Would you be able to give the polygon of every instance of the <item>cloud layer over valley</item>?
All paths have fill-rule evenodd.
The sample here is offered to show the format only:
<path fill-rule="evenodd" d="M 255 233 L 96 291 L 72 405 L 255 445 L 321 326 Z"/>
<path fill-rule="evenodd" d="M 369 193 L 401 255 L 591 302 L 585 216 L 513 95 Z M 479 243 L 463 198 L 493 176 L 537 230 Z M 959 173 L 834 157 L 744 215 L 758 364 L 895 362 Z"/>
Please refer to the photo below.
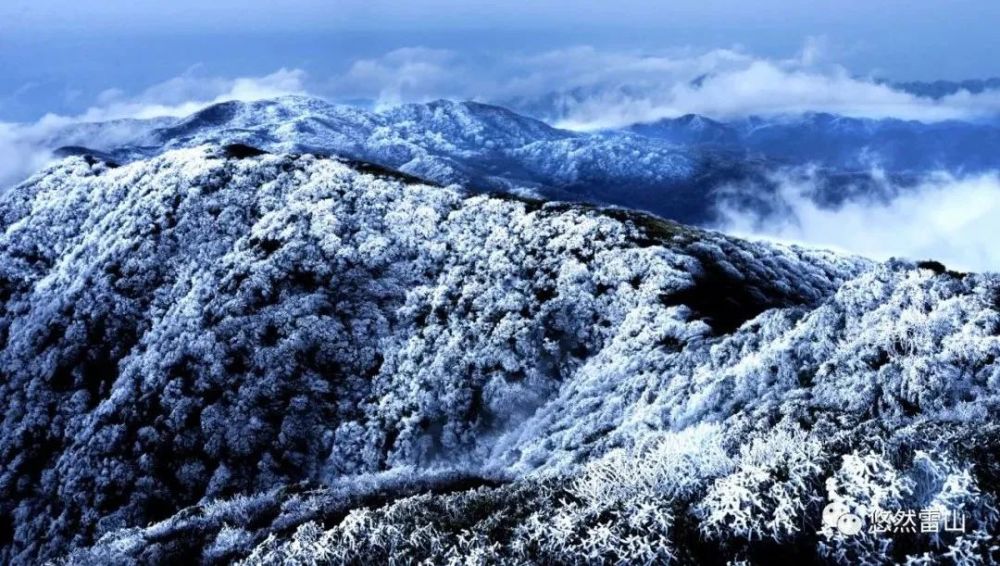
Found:
<path fill-rule="evenodd" d="M 744 236 L 832 248 L 877 259 L 900 257 L 917 260 L 934 259 L 945 263 L 949 268 L 977 271 L 1000 271 L 1000 225 L 996 221 L 1000 208 L 1000 175 L 996 172 L 958 178 L 944 171 L 928 176 L 914 186 L 898 187 L 884 177 L 877 197 L 870 196 L 851 199 L 837 206 L 824 206 L 816 203 L 817 179 L 810 175 L 777 174 L 773 177 L 780 187 L 774 197 L 771 208 L 775 212 L 764 214 L 726 202 L 721 205 L 722 220 L 717 227 L 727 232 Z"/>

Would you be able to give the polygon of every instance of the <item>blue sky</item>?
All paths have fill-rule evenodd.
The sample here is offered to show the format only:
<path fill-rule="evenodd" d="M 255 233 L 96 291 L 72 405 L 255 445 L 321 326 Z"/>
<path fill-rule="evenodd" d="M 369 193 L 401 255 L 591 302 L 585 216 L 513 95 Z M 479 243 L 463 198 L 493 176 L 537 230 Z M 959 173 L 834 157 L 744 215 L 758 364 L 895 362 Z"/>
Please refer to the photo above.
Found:
<path fill-rule="evenodd" d="M 457 52 L 468 58 L 482 55 L 486 67 L 501 54 L 520 56 L 586 45 L 601 52 L 657 53 L 733 48 L 767 59 L 794 56 L 810 38 L 822 38 L 825 60 L 838 63 L 853 73 L 897 79 L 954 79 L 1000 76 L 1000 60 L 992 56 L 1000 47 L 994 27 L 1000 20 L 1000 3 L 988 0 L 955 0 L 948 2 L 882 0 L 878 2 L 854 0 L 783 1 L 679 0 L 671 2 L 568 0 L 527 3 L 439 0 L 418 2 L 339 0 L 288 0 L 281 2 L 206 0 L 72 2 L 65 0 L 4 0 L 0 7 L 0 121 L 30 121 L 48 112 L 75 115 L 94 105 L 108 89 L 134 95 L 155 84 L 184 74 L 211 77 L 263 76 L 284 68 L 307 72 L 312 91 L 321 91 L 359 60 L 375 59 L 400 48 L 419 47 Z"/>

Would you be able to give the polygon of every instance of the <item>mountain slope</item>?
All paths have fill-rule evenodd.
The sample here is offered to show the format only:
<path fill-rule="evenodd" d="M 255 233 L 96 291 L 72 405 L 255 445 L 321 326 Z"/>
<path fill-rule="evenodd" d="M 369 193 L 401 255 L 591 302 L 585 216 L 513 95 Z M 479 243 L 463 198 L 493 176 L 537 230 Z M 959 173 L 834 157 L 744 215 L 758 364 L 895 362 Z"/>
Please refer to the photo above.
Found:
<path fill-rule="evenodd" d="M 476 555 L 485 560 L 572 562 L 587 556 L 697 559 L 697 554 L 751 557 L 768 538 L 773 551 L 810 557 L 878 557 L 879 537 L 846 538 L 822 527 L 820 510 L 831 501 L 862 511 L 941 503 L 968 513 L 968 538 L 942 537 L 943 546 L 896 537 L 889 546 L 901 555 L 961 548 L 987 555 L 996 518 L 997 470 L 989 461 L 996 435 L 979 436 L 996 413 L 998 335 L 997 278 L 900 263 L 881 265 L 819 251 L 751 243 L 629 212 L 475 195 L 422 183 L 372 166 L 304 155 L 269 155 L 243 147 L 198 147 L 115 168 L 93 158 L 73 157 L 4 195 L 0 203 L 0 379 L 0 522 L 4 562 L 33 563 L 71 553 L 70 563 L 165 563 L 195 554 L 208 563 L 250 556 L 252 563 L 381 561 Z M 859 475 L 859 467 L 884 470 L 877 478 Z"/>

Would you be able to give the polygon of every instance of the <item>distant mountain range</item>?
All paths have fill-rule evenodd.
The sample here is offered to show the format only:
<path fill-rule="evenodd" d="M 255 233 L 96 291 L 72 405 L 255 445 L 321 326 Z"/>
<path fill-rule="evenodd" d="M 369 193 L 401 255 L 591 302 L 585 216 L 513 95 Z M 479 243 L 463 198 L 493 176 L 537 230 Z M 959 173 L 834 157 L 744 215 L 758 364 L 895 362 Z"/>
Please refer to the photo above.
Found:
<path fill-rule="evenodd" d="M 752 117 L 729 121 L 718 121 L 695 115 L 630 126 L 627 131 L 676 144 L 699 147 L 715 147 L 766 155 L 772 159 L 793 164 L 812 163 L 839 170 L 864 170 L 875 166 L 896 173 L 919 173 L 941 169 L 956 172 L 979 172 L 1000 167 L 1000 127 L 994 122 L 979 123 L 950 121 L 928 123 L 895 119 L 871 119 L 853 118 L 823 113 L 811 113 L 805 115 L 771 118 Z"/>
<path fill-rule="evenodd" d="M 894 88 L 919 96 L 937 99 L 964 91 L 974 94 L 978 94 L 990 90 L 1000 89 L 1000 78 L 994 77 L 985 79 L 975 79 L 956 81 L 939 80 L 935 81 L 924 81 L 892 82 L 888 83 Z"/>
<path fill-rule="evenodd" d="M 876 167 L 898 187 L 904 187 L 924 174 L 941 169 L 957 173 L 973 173 L 1000 168 L 1000 126 L 995 123 L 946 122 L 930 123 L 887 119 L 877 120 L 815 114 L 722 121 L 691 115 L 595 133 L 582 133 L 559 129 L 501 107 L 471 102 L 438 101 L 422 104 L 408 104 L 381 111 L 365 110 L 306 97 L 293 96 L 255 102 L 224 102 L 181 119 L 130 120 L 69 126 L 45 142 L 60 155 L 85 154 L 120 163 L 151 157 L 168 150 L 205 144 L 242 144 L 274 152 L 333 154 L 375 163 L 439 184 L 458 183 L 480 192 L 502 191 L 542 198 L 618 205 L 642 209 L 686 223 L 712 222 L 720 198 L 735 199 L 742 206 L 765 207 L 776 186 L 773 174 L 796 175 L 807 169 L 816 188 L 814 198 L 824 204 L 839 202 L 848 196 L 887 190 L 870 172 Z"/>

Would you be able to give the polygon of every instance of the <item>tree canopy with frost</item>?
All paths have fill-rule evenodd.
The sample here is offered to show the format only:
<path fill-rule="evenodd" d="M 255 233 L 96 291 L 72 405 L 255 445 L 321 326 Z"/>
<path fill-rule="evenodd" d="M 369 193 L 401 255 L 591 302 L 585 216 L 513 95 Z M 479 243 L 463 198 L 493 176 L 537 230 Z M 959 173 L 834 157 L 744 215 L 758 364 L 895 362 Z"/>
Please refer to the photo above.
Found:
<path fill-rule="evenodd" d="M 55 558 L 78 564 L 164 562 L 193 555 L 208 563 L 246 560 L 247 564 L 400 562 L 651 563 L 705 559 L 759 560 L 764 552 L 823 560 L 995 560 L 997 477 L 995 420 L 1000 372 L 1000 279 L 992 275 L 958 274 L 893 260 L 884 264 L 798 247 L 748 242 L 627 211 L 467 193 L 357 162 L 207 145 L 117 167 L 92 157 L 69 158 L 0 197 L 0 560 L 26 564 Z M 821 510 L 832 501 L 863 512 L 936 506 L 965 512 L 967 531 L 930 537 L 845 535 L 823 528 Z"/>

